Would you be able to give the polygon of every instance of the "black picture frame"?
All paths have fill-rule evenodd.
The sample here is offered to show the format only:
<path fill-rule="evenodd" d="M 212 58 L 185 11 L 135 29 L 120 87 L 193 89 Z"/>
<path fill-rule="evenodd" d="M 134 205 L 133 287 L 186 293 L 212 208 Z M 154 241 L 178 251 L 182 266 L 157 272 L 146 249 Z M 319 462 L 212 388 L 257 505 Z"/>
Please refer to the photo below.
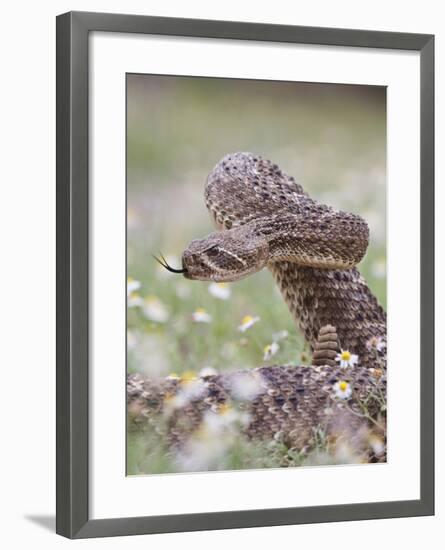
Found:
<path fill-rule="evenodd" d="M 70 12 L 57 17 L 57 126 L 57 153 L 56 158 L 57 196 L 57 278 L 57 395 L 56 418 L 57 449 L 56 532 L 70 538 L 79 538 L 280 525 L 433 515 L 434 511 L 434 36 L 430 35 L 206 20 L 200 20 L 85 12 Z M 91 520 L 89 516 L 89 492 L 88 439 L 89 429 L 88 382 L 89 243 L 88 186 L 88 36 L 92 31 L 214 38 L 408 50 L 420 52 L 421 96 L 420 146 L 421 212 L 421 358 L 421 388 L 420 499 L 416 500 L 289 508 Z"/>

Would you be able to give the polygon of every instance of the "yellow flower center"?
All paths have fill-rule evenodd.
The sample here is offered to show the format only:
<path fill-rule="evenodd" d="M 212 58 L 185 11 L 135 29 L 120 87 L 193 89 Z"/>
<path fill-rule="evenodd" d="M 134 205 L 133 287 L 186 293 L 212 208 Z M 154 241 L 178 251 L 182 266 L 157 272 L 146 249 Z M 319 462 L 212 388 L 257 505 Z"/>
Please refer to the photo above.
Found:
<path fill-rule="evenodd" d="M 266 345 L 264 348 L 264 353 L 269 353 L 271 350 L 271 345 Z"/>
<path fill-rule="evenodd" d="M 351 358 L 351 353 L 348 351 L 342 351 L 341 355 L 341 359 L 345 361 L 349 361 Z"/>
<path fill-rule="evenodd" d="M 242 318 L 241 324 L 244 325 L 252 321 L 253 319 L 253 317 L 251 315 L 247 315 Z"/>
<path fill-rule="evenodd" d="M 185 371 L 181 376 L 181 381 L 185 383 L 188 383 L 192 381 L 197 379 L 197 376 L 195 372 L 190 370 L 189 371 Z"/>
<path fill-rule="evenodd" d="M 348 387 L 348 383 L 344 381 L 341 381 L 339 384 L 339 388 L 342 392 L 346 391 Z"/>
<path fill-rule="evenodd" d="M 226 288 L 228 286 L 227 283 L 216 283 L 216 285 L 220 288 Z"/>
<path fill-rule="evenodd" d="M 199 314 L 203 314 L 206 313 L 205 309 L 201 307 L 199 309 L 198 307 L 195 311 L 195 313 Z"/>
<path fill-rule="evenodd" d="M 218 410 L 218 413 L 222 415 L 223 415 L 229 412 L 231 406 L 226 403 L 223 404 L 221 404 Z"/>

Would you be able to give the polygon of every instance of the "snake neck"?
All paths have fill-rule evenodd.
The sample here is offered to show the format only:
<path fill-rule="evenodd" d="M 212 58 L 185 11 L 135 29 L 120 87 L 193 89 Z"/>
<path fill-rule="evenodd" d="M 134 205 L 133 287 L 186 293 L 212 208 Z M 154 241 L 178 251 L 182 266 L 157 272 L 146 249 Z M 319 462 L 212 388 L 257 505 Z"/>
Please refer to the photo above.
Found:
<path fill-rule="evenodd" d="M 362 364 L 366 364 L 370 359 L 369 355 L 370 343 L 376 339 L 386 341 L 386 314 L 356 268 L 345 270 L 329 270 L 304 267 L 288 262 L 275 262 L 268 266 L 274 277 L 296 323 L 302 331 L 307 341 L 314 350 L 320 328 L 329 324 L 336 328 L 341 348 L 358 355 Z"/>

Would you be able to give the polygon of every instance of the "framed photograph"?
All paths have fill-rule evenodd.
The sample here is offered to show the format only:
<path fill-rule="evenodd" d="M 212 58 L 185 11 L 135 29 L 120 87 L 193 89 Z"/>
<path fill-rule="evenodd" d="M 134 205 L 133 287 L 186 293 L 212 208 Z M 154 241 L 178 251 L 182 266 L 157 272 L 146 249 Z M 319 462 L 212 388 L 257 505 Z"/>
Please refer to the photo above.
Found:
<path fill-rule="evenodd" d="M 434 274 L 434 37 L 429 35 L 74 12 L 57 17 L 57 533 L 77 538 L 429 515 L 434 514 Z"/>

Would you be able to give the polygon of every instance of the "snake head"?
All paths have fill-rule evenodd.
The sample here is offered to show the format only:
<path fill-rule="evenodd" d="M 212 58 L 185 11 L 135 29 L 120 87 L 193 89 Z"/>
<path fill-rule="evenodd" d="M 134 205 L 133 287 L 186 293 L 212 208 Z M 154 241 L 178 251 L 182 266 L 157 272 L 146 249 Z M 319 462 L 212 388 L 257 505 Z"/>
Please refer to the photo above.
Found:
<path fill-rule="evenodd" d="M 261 235 L 256 233 L 246 225 L 223 231 L 213 233 L 204 238 L 192 241 L 183 254 L 182 260 L 184 275 L 187 279 L 221 282 L 233 282 L 248 276 L 262 269 L 266 264 L 269 258 L 269 247 L 265 238 Z"/>

